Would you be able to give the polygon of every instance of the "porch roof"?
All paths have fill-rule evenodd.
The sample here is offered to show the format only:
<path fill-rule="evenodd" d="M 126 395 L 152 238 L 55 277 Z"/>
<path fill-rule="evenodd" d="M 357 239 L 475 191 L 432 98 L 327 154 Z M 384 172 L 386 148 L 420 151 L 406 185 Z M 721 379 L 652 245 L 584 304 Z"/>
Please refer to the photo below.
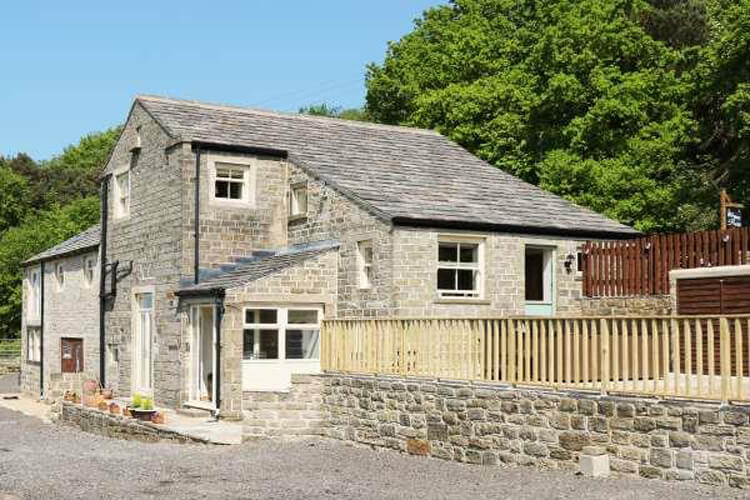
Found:
<path fill-rule="evenodd" d="M 242 286 L 259 279 L 276 273 L 287 268 L 297 265 L 307 260 L 318 256 L 330 250 L 337 249 L 341 244 L 337 241 L 329 240 L 287 247 L 273 251 L 261 252 L 260 255 L 238 260 L 235 264 L 228 265 L 216 270 L 203 271 L 199 283 L 183 287 L 175 293 L 179 296 L 205 295 Z"/>

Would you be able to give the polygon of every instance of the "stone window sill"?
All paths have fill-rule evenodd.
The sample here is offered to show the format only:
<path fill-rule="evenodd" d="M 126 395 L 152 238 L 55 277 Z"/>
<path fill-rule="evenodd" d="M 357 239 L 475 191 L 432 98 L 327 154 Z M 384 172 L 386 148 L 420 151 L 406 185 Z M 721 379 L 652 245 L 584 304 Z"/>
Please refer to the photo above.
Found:
<path fill-rule="evenodd" d="M 435 304 L 450 304 L 477 305 L 490 305 L 491 301 L 487 299 L 467 298 L 468 299 L 452 298 L 439 298 L 434 301 Z"/>
<path fill-rule="evenodd" d="M 301 215 L 289 216 L 288 221 L 289 224 L 307 220 L 307 215 L 302 214 L 304 215 Z"/>

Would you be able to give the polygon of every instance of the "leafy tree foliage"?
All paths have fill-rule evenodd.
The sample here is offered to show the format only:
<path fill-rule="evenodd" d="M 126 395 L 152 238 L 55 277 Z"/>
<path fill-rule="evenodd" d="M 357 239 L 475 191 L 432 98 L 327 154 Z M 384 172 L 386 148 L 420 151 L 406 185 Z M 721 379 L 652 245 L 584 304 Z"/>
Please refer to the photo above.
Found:
<path fill-rule="evenodd" d="M 99 220 L 98 178 L 111 150 L 119 136 L 120 128 L 116 127 L 101 133 L 86 135 L 77 145 L 67 147 L 62 154 L 47 161 L 37 163 L 27 155 L 22 153 L 10 158 L 0 157 L 0 337 L 13 336 L 20 331 L 22 289 L 22 262 L 36 254 L 80 232 Z"/>
<path fill-rule="evenodd" d="M 28 209 L 27 204 L 29 193 L 27 182 L 25 178 L 17 174 L 9 168 L 0 166 L 0 234 L 9 228 L 20 223 Z"/>
<path fill-rule="evenodd" d="M 704 90 L 691 77 L 714 50 L 716 61 L 704 70 L 715 77 L 721 69 L 732 73 L 748 61 L 746 39 L 750 30 L 737 20 L 748 17 L 747 0 L 743 0 L 716 30 L 724 34 L 726 44 L 720 45 L 721 36 L 711 32 L 713 10 L 701 0 L 548 0 L 453 0 L 450 4 L 426 10 L 412 32 L 389 46 L 384 63 L 368 65 L 366 110 L 376 121 L 407 124 L 437 129 L 487 161 L 526 180 L 645 231 L 694 230 L 716 223 L 714 173 L 705 166 L 729 151 L 727 161 L 744 161 L 747 73 L 733 73 L 734 91 L 720 94 L 722 78 L 703 78 Z M 708 138 L 705 121 L 697 110 L 706 106 L 704 98 L 695 100 L 696 93 L 716 98 L 713 130 L 720 123 L 724 140 L 735 139 L 735 149 L 714 143 L 704 147 L 706 160 L 695 155 Z"/>
<path fill-rule="evenodd" d="M 330 105 L 326 103 L 321 103 L 307 106 L 300 108 L 298 112 L 301 114 L 330 117 L 358 121 L 372 121 L 371 119 L 364 109 L 356 108 L 344 108 Z"/>

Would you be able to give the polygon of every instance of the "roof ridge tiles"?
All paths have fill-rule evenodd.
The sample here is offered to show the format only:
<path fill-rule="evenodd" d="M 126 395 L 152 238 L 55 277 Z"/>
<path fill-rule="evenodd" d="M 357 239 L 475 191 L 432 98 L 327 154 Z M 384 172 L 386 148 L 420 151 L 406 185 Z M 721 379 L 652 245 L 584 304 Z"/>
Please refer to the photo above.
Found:
<path fill-rule="evenodd" d="M 434 136 L 442 136 L 438 132 L 428 129 L 399 125 L 393 125 L 345 119 L 341 118 L 309 115 L 291 112 L 282 112 L 246 106 L 216 103 L 203 101 L 148 94 L 137 94 L 135 100 L 146 101 L 157 101 L 193 105 L 211 109 L 252 114 L 264 116 L 313 121 L 324 123 L 332 123 L 359 128 L 369 128 L 389 130 L 400 132 Z"/>

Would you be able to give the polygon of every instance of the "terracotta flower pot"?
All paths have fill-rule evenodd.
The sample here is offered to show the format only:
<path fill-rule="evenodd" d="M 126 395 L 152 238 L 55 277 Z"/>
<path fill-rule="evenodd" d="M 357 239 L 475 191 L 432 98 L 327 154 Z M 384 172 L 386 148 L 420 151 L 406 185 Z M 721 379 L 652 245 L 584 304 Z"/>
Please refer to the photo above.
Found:
<path fill-rule="evenodd" d="M 108 407 L 111 414 L 115 414 L 116 415 L 121 413 L 121 410 L 119 405 L 115 403 L 110 403 Z"/>
<path fill-rule="evenodd" d="M 151 418 L 151 422 L 155 424 L 166 424 L 166 415 L 160 412 L 157 412 L 153 414 Z"/>
<path fill-rule="evenodd" d="M 101 390 L 101 395 L 104 399 L 109 400 L 113 399 L 113 389 L 109 388 L 106 388 Z"/>

